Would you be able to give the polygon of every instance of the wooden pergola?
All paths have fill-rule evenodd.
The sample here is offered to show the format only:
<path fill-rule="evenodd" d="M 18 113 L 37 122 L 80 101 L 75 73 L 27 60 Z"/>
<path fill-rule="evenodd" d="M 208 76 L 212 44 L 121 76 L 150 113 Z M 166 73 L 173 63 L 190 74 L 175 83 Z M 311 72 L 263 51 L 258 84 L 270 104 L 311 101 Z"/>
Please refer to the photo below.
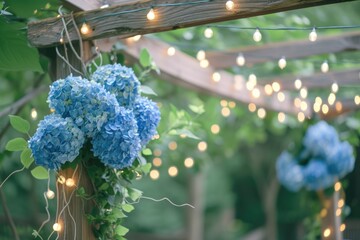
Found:
<path fill-rule="evenodd" d="M 226 98 L 235 100 L 246 104 L 253 103 L 260 107 L 290 114 L 297 114 L 301 112 L 307 117 L 313 116 L 312 102 L 304 100 L 309 107 L 304 110 L 294 107 L 294 81 L 297 77 L 301 77 L 302 83 L 307 89 L 322 88 L 329 88 L 336 81 L 341 85 L 359 85 L 359 69 L 350 69 L 326 73 L 316 73 L 310 76 L 281 76 L 258 80 L 258 88 L 262 94 L 255 98 L 245 87 L 239 88 L 235 86 L 235 76 L 226 69 L 236 65 L 236 58 L 240 52 L 246 57 L 246 64 L 256 64 L 278 59 L 285 55 L 287 59 L 297 59 L 327 53 L 336 53 L 346 51 L 356 51 L 360 49 L 360 32 L 354 32 L 340 35 L 321 37 L 315 42 L 304 40 L 290 42 L 274 43 L 259 46 L 223 51 L 212 51 L 206 52 L 206 57 L 210 64 L 207 68 L 201 67 L 197 59 L 184 53 L 177 49 L 176 56 L 168 56 L 166 52 L 170 45 L 154 38 L 143 37 L 137 42 L 125 39 L 133 36 L 166 31 L 236 19 L 245 18 L 290 10 L 335 3 L 348 2 L 352 0 L 234 0 L 234 9 L 226 12 L 224 0 L 189 0 L 185 1 L 175 0 L 164 1 L 160 0 L 110 0 L 106 1 L 88 0 L 63 0 L 64 5 L 76 12 L 71 14 L 33 22 L 28 25 L 28 39 L 33 46 L 41 48 L 43 52 L 54 52 L 56 46 L 61 53 L 66 53 L 70 62 L 76 70 L 81 72 L 83 67 L 77 56 L 71 51 L 70 47 L 64 48 L 71 41 L 76 48 L 83 47 L 81 57 L 85 62 L 93 57 L 92 47 L 96 46 L 100 51 L 107 52 L 119 41 L 127 46 L 122 50 L 130 60 L 139 59 L 141 49 L 147 48 L 157 65 L 161 70 L 161 79 Z M 75 228 L 77 229 L 78 239 L 95 239 L 85 218 L 85 208 L 77 207 L 82 204 L 79 199 L 73 198 L 69 205 L 78 224 L 74 227 L 71 221 L 65 221 L 63 230 L 60 234 L 60 240 L 69 239 Z M 71 72 L 66 66 L 64 59 L 52 54 L 53 69 L 52 74 L 58 78 L 64 77 Z M 329 113 L 321 117 L 334 116 L 360 108 L 352 99 L 344 99 L 340 110 L 330 105 Z M 275 81 L 279 82 L 286 99 L 280 102 L 276 95 L 266 95 L 264 86 Z M 63 206 L 62 196 L 68 196 L 72 193 L 60 186 L 58 203 L 60 210 Z M 84 22 L 91 27 L 89 34 L 81 35 L 78 30 Z M 327 222 L 334 226 L 339 226 L 339 219 L 334 215 L 329 214 Z M 147 12 L 152 9 L 158 17 L 152 21 L 148 21 L 146 17 Z M 219 73 L 221 77 L 221 85 L 217 82 L 211 81 L 214 71 Z M 91 192 L 89 181 L 83 178 L 81 185 Z M 194 240 L 200 237 L 190 230 L 189 239 Z M 66 170 L 62 173 L 65 177 L 74 175 L 72 170 Z M 64 35 L 64 22 L 68 23 L 67 28 L 68 35 Z M 65 210 L 61 219 L 70 218 Z M 243 75 L 241 82 L 246 83 Z M 341 239 L 340 235 L 332 239 Z M 73 178 L 79 177 L 77 172 Z M 196 227 L 196 221 L 191 224 Z"/>

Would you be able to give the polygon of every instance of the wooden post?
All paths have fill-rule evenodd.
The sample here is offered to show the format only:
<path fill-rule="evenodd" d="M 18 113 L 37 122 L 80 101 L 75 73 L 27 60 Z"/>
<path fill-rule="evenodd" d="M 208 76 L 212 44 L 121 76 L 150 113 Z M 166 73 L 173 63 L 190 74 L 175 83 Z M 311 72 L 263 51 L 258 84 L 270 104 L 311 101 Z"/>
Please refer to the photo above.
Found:
<path fill-rule="evenodd" d="M 203 232 L 204 227 L 203 210 L 204 206 L 203 191 L 204 188 L 203 183 L 203 177 L 204 177 L 202 173 L 198 173 L 190 177 L 188 190 L 189 188 L 190 202 L 196 208 L 192 209 L 192 208 L 188 210 L 187 232 L 188 236 L 187 235 L 187 240 L 199 240 L 204 239 Z"/>
<path fill-rule="evenodd" d="M 321 213 L 321 239 L 324 240 L 342 240 L 343 238 L 341 230 L 340 232 L 341 219 L 341 215 L 337 214 L 337 210 L 339 212 L 338 203 L 340 199 L 340 191 L 335 191 L 331 197 L 330 198 L 326 198 L 323 200 L 324 204 L 324 208 Z"/>
<path fill-rule="evenodd" d="M 57 214 L 56 221 L 60 224 L 61 228 L 58 240 L 96 240 L 91 226 L 86 219 L 86 214 L 90 212 L 93 205 L 90 201 L 86 201 L 76 196 L 76 189 L 83 187 L 86 193 L 91 195 L 94 192 L 90 179 L 81 163 L 77 165 L 76 169 L 68 168 L 59 172 L 59 177 L 62 176 L 66 179 L 71 178 L 75 181 L 75 186 L 71 187 L 67 186 L 64 182 L 63 184 L 57 182 Z M 71 72 L 75 77 L 80 74 L 70 69 L 68 65 L 61 57 L 57 56 L 56 59 L 56 79 L 67 77 Z M 71 50 L 70 46 L 67 46 L 67 55 L 69 63 L 78 71 L 82 72 L 82 63 Z M 91 55 L 91 44 L 87 42 L 83 42 L 83 59 L 89 59 Z M 65 56 L 64 46 L 59 46 L 59 53 Z M 79 50 L 79 45 L 74 44 L 75 50 Z"/>

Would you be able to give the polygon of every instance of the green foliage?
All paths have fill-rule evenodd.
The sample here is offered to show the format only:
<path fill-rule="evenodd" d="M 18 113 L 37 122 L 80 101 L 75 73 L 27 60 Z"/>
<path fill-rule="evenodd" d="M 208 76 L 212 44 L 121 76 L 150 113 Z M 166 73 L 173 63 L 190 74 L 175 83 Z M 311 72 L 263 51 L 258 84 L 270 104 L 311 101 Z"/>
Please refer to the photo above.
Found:
<path fill-rule="evenodd" d="M 157 96 L 157 95 L 150 87 L 143 85 L 141 85 L 140 90 L 142 94 L 150 95 L 154 95 Z"/>
<path fill-rule="evenodd" d="M 48 179 L 49 178 L 49 174 L 47 170 L 45 168 L 41 166 L 38 166 L 36 167 L 32 170 L 31 171 L 32 176 L 37 179 L 40 180 Z"/>
<path fill-rule="evenodd" d="M 21 133 L 28 133 L 30 129 L 30 123 L 26 120 L 18 116 L 13 115 L 9 115 L 10 121 L 11 124 L 14 129 Z"/>
<path fill-rule="evenodd" d="M 22 151 L 26 148 L 28 143 L 27 142 L 24 138 L 17 138 L 10 140 L 6 145 L 5 149 L 9 151 Z"/>
<path fill-rule="evenodd" d="M 139 59 L 141 66 L 147 68 L 145 67 L 150 67 L 152 63 L 152 59 L 147 49 L 143 48 L 145 49 L 142 49 L 140 53 L 140 57 Z"/>
<path fill-rule="evenodd" d="M 22 152 L 20 156 L 21 162 L 25 168 L 29 168 L 30 166 L 34 161 L 34 159 L 33 159 L 31 150 L 29 148 L 25 148 Z"/>

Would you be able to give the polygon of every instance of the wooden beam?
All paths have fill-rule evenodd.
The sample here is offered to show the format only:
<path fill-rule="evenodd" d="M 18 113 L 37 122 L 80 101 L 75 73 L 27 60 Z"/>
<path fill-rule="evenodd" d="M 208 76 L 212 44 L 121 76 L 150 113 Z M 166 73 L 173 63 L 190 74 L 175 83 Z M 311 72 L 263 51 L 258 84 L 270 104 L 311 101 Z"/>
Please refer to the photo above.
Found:
<path fill-rule="evenodd" d="M 302 85 L 309 89 L 320 88 L 330 88 L 334 82 L 338 83 L 340 87 L 343 86 L 352 86 L 360 84 L 360 68 L 355 69 L 336 71 L 331 71 L 328 73 L 317 73 L 313 75 L 307 76 L 301 76 L 298 78 L 302 80 Z M 286 76 L 281 76 L 259 79 L 258 78 L 258 82 L 262 84 L 271 83 L 275 81 L 279 82 L 283 89 L 290 90 L 295 90 L 294 81 L 299 77 L 291 75 L 284 75 Z"/>
<path fill-rule="evenodd" d="M 329 108 L 329 112 L 326 114 L 324 114 L 320 112 L 317 114 L 323 119 L 332 119 L 339 116 L 350 112 L 359 111 L 360 109 L 360 105 L 355 104 L 354 99 L 341 99 L 341 108 L 335 106 L 337 105 L 330 106 Z"/>
<path fill-rule="evenodd" d="M 90 40 L 114 36 L 127 37 L 142 34 L 160 32 L 212 23 L 261 15 L 309 7 L 342 2 L 355 1 L 353 0 L 270 0 L 237 0 L 235 10 L 231 12 L 226 10 L 224 0 L 191 0 L 186 1 L 176 0 L 163 0 L 141 1 L 134 0 L 133 4 L 129 1 L 129 5 L 124 5 L 84 12 L 79 12 L 74 14 L 75 20 L 79 27 L 83 22 L 87 22 L 91 26 L 92 30 L 91 34 L 84 35 L 83 40 Z M 35 21 L 28 24 L 28 39 L 33 46 L 40 47 L 45 47 L 58 45 L 63 29 L 63 25 L 60 18 L 52 18 L 39 21 Z M 79 39 L 73 24 L 68 24 L 68 31 L 72 41 Z M 155 20 L 151 21 L 147 20 L 146 15 L 152 6 L 157 16 Z M 66 22 L 70 21 L 70 16 L 64 16 Z M 187 1 L 189 5 L 182 5 Z"/>
<path fill-rule="evenodd" d="M 258 106 L 277 111 L 295 114 L 299 111 L 293 107 L 293 101 L 285 91 L 285 95 L 288 96 L 284 102 L 279 102 L 275 96 L 268 97 L 263 94 L 260 98 L 253 98 L 250 92 L 244 87 L 240 89 L 236 89 L 234 86 L 234 76 L 224 71 L 220 71 L 221 78 L 220 82 L 215 83 L 212 79 L 212 76 L 215 70 L 211 67 L 205 68 L 201 68 L 198 61 L 194 58 L 178 50 L 177 49 L 174 56 L 167 56 L 167 49 L 171 46 L 158 40 L 143 37 L 137 42 L 131 42 L 124 40 L 122 42 L 128 45 L 124 49 L 125 54 L 133 58 L 139 59 L 141 49 L 146 48 L 150 53 L 154 61 L 161 70 L 161 78 L 193 89 L 242 102 L 247 104 L 254 103 Z M 98 46 L 100 51 L 110 51 L 113 45 L 122 39 L 114 37 L 116 38 L 105 39 L 97 41 L 96 45 Z M 259 86 L 260 92 L 264 93 L 263 87 Z M 310 110 L 305 113 L 305 115 L 310 116 Z"/>
<path fill-rule="evenodd" d="M 95 0 L 67 0 L 67 1 L 62 0 L 61 2 L 63 2 L 66 7 L 72 10 L 77 10 L 88 11 L 100 8 L 100 2 Z"/>
<path fill-rule="evenodd" d="M 332 36 L 320 37 L 316 42 L 310 42 L 308 39 L 304 40 L 282 42 L 276 43 L 272 43 L 260 46 L 252 46 L 243 48 L 221 51 L 210 51 L 206 52 L 206 57 L 213 67 L 221 69 L 236 66 L 236 60 L 239 54 L 242 53 L 246 60 L 246 65 L 250 66 L 254 64 L 267 62 L 272 60 L 276 61 L 284 56 L 288 59 L 297 59 L 316 55 L 341 52 L 344 51 L 351 51 L 360 50 L 360 31 Z"/>

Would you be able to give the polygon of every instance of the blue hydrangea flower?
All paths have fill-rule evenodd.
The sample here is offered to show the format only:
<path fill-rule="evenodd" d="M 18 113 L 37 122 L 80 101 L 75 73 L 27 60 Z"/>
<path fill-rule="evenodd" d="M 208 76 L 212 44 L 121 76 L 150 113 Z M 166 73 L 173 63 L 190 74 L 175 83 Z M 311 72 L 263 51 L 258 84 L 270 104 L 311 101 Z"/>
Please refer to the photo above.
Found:
<path fill-rule="evenodd" d="M 311 154 L 311 156 L 321 158 L 325 158 L 329 155 L 332 150 L 339 142 L 338 134 L 334 128 L 323 121 L 321 121 L 314 125 L 309 127 L 307 131 L 303 140 L 303 144 L 307 152 Z"/>
<path fill-rule="evenodd" d="M 304 167 L 304 177 L 305 187 L 310 190 L 315 190 L 324 189 L 331 186 L 334 183 L 335 179 L 332 175 L 329 174 L 326 163 L 320 159 L 311 159 L 308 164 Z"/>
<path fill-rule="evenodd" d="M 158 106 L 152 101 L 145 97 L 139 97 L 135 102 L 133 109 L 137 123 L 139 135 L 140 137 L 141 145 L 144 146 L 148 143 L 157 132 L 156 129 L 159 123 L 160 119 L 160 112 Z"/>
<path fill-rule="evenodd" d="M 330 174 L 334 175 L 340 178 L 344 176 L 348 173 L 352 171 L 354 168 L 355 163 L 355 159 L 353 154 L 353 150 L 351 146 L 348 142 L 342 142 L 335 146 L 332 151 L 328 158 L 326 160 L 328 166 L 328 170 Z"/>
<path fill-rule="evenodd" d="M 282 184 L 289 190 L 294 192 L 300 190 L 300 188 L 302 188 L 304 184 L 303 167 L 298 165 L 296 161 L 293 157 L 292 155 L 285 151 L 278 158 L 276 164 L 277 176 L 281 184 Z"/>
<path fill-rule="evenodd" d="M 33 137 L 30 138 L 29 143 L 29 147 L 31 150 L 36 164 L 52 169 L 59 169 L 62 164 L 73 161 L 79 154 L 79 151 L 82 147 L 85 141 L 83 132 L 78 128 L 70 118 L 63 119 L 59 114 L 52 114 L 45 117 L 39 124 L 36 132 Z"/>
<path fill-rule="evenodd" d="M 115 118 L 106 123 L 98 134 L 94 136 L 93 140 L 92 140 L 94 156 L 99 158 L 106 166 L 113 168 L 120 169 L 131 166 L 138 154 L 141 149 L 140 141 L 137 129 L 137 124 L 132 111 L 124 108 L 120 106 L 120 110 L 115 117 Z"/>
<path fill-rule="evenodd" d="M 119 64 L 115 64 L 111 65 L 107 65 L 101 66 L 94 72 L 91 79 L 103 85 L 108 92 L 115 94 L 119 104 L 121 106 L 131 107 L 134 103 L 136 99 L 140 96 L 139 87 L 140 89 L 140 83 L 136 76 L 131 68 L 126 67 Z"/>
<path fill-rule="evenodd" d="M 115 116 L 116 112 L 119 110 L 119 106 L 114 95 L 106 91 L 100 84 L 93 81 L 89 81 L 80 77 L 74 77 L 70 76 L 66 78 L 56 81 L 51 85 L 48 100 L 50 107 L 54 109 L 56 113 L 60 114 L 63 118 L 71 117 L 79 128 L 84 132 L 87 137 L 93 137 L 97 131 L 101 129 L 102 125 Z"/>

